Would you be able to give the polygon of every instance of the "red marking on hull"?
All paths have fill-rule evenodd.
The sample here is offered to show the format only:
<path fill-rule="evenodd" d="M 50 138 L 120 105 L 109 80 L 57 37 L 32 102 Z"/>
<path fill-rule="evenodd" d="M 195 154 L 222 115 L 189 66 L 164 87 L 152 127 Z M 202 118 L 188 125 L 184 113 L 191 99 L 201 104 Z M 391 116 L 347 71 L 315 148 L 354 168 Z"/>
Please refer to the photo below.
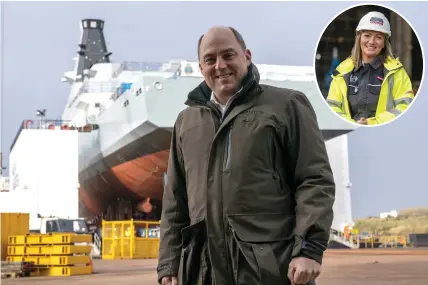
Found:
<path fill-rule="evenodd" d="M 169 154 L 169 150 L 163 151 L 148 155 L 114 166 L 109 170 L 97 175 L 86 181 L 83 181 L 79 190 L 79 196 L 80 200 L 86 207 L 88 211 L 95 215 L 99 214 L 105 211 L 111 202 L 119 197 L 137 201 L 143 200 L 145 198 L 150 197 L 155 200 L 161 200 L 163 193 L 162 174 L 166 172 Z"/>
<path fill-rule="evenodd" d="M 133 160 L 116 166 L 111 169 L 113 175 L 117 178 L 119 182 L 132 192 L 143 198 L 146 197 L 152 197 L 155 199 L 162 199 L 163 192 L 162 185 L 162 176 L 164 172 L 166 172 L 168 161 L 169 151 L 162 151 L 157 153 L 138 158 Z"/>

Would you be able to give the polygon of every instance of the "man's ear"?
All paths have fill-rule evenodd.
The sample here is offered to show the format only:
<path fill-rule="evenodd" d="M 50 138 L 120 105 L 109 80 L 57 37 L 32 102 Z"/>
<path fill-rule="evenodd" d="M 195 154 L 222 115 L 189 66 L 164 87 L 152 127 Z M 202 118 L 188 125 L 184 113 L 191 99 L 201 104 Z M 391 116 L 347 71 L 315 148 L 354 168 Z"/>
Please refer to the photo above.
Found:
<path fill-rule="evenodd" d="M 248 49 L 246 49 L 245 52 L 245 56 L 249 62 L 250 60 L 251 62 L 252 56 L 251 51 Z"/>
<path fill-rule="evenodd" d="M 247 62 L 248 67 L 251 63 L 252 61 L 252 55 L 250 50 L 248 49 L 246 49 L 245 51 L 245 55 Z"/>

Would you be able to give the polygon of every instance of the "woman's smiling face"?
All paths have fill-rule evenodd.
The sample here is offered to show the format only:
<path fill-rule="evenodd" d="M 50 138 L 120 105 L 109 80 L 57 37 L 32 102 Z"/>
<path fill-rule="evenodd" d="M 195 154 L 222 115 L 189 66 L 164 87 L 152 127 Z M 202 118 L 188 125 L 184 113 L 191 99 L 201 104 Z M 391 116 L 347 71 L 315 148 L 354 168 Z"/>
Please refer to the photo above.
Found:
<path fill-rule="evenodd" d="M 375 31 L 364 31 L 361 33 L 360 44 L 363 60 L 364 61 L 366 61 L 371 59 L 379 55 L 381 52 L 385 45 L 385 36 L 383 33 Z"/>

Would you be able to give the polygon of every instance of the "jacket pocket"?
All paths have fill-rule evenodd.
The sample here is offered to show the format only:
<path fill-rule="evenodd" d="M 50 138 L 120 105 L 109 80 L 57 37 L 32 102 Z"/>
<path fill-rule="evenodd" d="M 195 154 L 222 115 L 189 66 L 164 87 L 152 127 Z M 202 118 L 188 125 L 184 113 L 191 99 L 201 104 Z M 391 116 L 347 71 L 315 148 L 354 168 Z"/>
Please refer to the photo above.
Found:
<path fill-rule="evenodd" d="M 242 241 L 258 243 L 280 241 L 287 240 L 291 240 L 293 237 L 293 233 L 295 225 L 295 215 L 293 211 L 295 209 L 290 209 L 290 212 L 270 213 L 239 214 L 228 214 L 227 218 L 230 225 Z"/>
<path fill-rule="evenodd" d="M 236 244 L 236 249 L 231 252 L 235 280 L 237 285 L 246 284 L 246 285 L 267 284 L 284 284 L 286 281 L 286 272 L 291 254 L 291 250 L 293 227 L 293 215 L 289 215 L 285 213 L 273 213 L 275 214 L 241 215 L 236 215 L 228 216 L 230 227 L 232 241 Z M 276 252 L 283 252 L 279 258 L 276 256 L 274 248 L 276 248 Z"/>
<path fill-rule="evenodd" d="M 232 228 L 231 230 L 233 241 L 237 244 L 238 252 L 235 256 L 232 257 L 233 268 L 235 281 L 237 285 L 276 284 L 282 284 L 284 280 L 283 279 L 280 272 L 280 268 L 270 243 L 251 243 L 243 241 Z"/>
<path fill-rule="evenodd" d="M 381 87 L 383 85 L 379 84 L 368 84 L 368 92 L 373 95 L 375 96 L 379 96 L 380 95 Z"/>
<path fill-rule="evenodd" d="M 241 215 L 228 215 L 228 218 L 231 238 L 231 243 L 235 243 L 235 246 L 231 246 L 231 255 L 236 285 L 281 284 L 287 284 L 287 271 L 291 256 L 295 215 L 283 212 L 281 213 L 269 213 Z"/>
<path fill-rule="evenodd" d="M 207 273 L 207 269 L 209 262 L 207 256 L 207 248 L 205 228 L 205 221 L 200 221 L 181 230 L 182 236 L 182 246 L 179 269 L 178 276 L 179 285 L 188 285 L 199 284 Z"/>

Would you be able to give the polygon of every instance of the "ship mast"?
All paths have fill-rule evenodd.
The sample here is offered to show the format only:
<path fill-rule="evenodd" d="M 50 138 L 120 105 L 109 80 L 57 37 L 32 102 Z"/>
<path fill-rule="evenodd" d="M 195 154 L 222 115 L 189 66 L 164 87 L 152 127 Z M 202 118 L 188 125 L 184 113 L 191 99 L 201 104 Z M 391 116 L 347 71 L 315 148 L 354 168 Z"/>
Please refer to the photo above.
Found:
<path fill-rule="evenodd" d="M 78 46 L 80 48 L 77 52 L 78 56 L 77 61 L 76 71 L 76 75 L 75 82 L 84 81 L 85 72 L 91 68 L 93 64 L 100 63 L 109 63 L 110 61 L 109 57 L 110 57 L 112 53 L 108 52 L 106 43 L 103 32 L 104 26 L 104 21 L 99 19 L 83 19 L 81 22 L 82 35 L 81 36 L 81 41 Z"/>

